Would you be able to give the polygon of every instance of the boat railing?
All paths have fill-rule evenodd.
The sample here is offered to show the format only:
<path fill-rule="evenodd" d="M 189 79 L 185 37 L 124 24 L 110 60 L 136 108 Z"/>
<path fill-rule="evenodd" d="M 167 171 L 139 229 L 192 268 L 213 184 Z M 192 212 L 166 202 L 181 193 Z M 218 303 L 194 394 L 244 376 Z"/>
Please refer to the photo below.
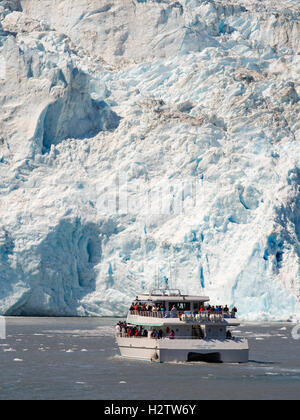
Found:
<path fill-rule="evenodd" d="M 130 315 L 141 316 L 157 318 L 164 318 L 164 313 L 161 311 L 142 311 L 132 310 L 128 312 L 130 312 Z"/>
<path fill-rule="evenodd" d="M 198 313 L 184 312 L 160 311 L 147 311 L 129 310 L 130 315 L 147 317 L 158 318 L 162 319 L 163 318 L 167 319 L 170 318 L 177 318 L 184 322 L 194 321 L 193 322 L 197 321 L 201 321 L 218 322 L 223 321 L 226 319 L 230 319 L 235 318 L 235 315 L 227 313 L 217 312 L 203 311 Z"/>
<path fill-rule="evenodd" d="M 219 339 L 228 340 L 233 340 L 238 341 L 236 340 L 241 340 L 241 338 L 231 337 L 221 338 L 217 337 L 213 337 L 209 338 L 208 337 L 193 335 L 195 336 L 176 336 L 176 334 L 173 338 L 166 336 L 158 337 L 149 335 L 145 336 L 141 335 L 135 336 L 136 335 L 131 335 L 125 332 L 116 333 L 117 338 L 118 337 L 125 338 L 137 339 L 146 338 L 150 338 L 153 340 L 189 340 L 193 339 L 197 340 L 201 340 L 205 339 L 206 341 L 209 340 Z"/>
<path fill-rule="evenodd" d="M 180 316 L 179 317 L 181 321 L 187 322 L 191 321 L 195 322 L 206 322 L 204 321 L 211 322 L 217 322 L 224 321 L 225 317 L 225 315 L 221 313 L 212 312 L 201 312 L 196 314 L 190 313 L 185 313 Z"/>

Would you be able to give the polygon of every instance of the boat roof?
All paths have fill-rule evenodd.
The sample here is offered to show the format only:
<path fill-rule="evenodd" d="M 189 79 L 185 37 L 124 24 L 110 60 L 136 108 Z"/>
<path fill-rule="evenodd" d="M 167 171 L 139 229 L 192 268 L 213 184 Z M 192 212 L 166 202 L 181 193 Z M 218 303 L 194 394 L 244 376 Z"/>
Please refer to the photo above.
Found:
<path fill-rule="evenodd" d="M 168 301 L 172 301 L 176 302 L 185 301 L 189 301 L 206 302 L 210 300 L 208 296 L 185 295 L 181 294 L 180 289 L 153 289 L 147 294 L 143 294 L 137 295 L 135 301 L 146 302 L 153 301 L 151 302 Z"/>

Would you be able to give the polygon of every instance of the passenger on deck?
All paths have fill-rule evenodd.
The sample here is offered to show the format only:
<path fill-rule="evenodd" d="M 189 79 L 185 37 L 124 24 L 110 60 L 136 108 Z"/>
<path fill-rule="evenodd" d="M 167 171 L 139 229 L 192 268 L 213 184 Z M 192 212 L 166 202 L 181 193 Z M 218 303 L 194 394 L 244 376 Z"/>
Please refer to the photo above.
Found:
<path fill-rule="evenodd" d="M 230 330 L 227 330 L 226 333 L 226 339 L 232 339 L 232 335 Z"/>
<path fill-rule="evenodd" d="M 154 329 L 151 334 L 151 338 L 158 339 L 159 339 L 159 335 L 157 330 L 155 329 Z"/>
<path fill-rule="evenodd" d="M 173 317 L 177 317 L 177 309 L 175 305 L 173 305 L 171 311 L 171 316 Z"/>
<path fill-rule="evenodd" d="M 138 312 L 138 307 L 137 303 L 134 303 L 132 306 L 133 309 L 132 309 L 135 313 L 136 315 Z"/>
<path fill-rule="evenodd" d="M 169 336 L 170 339 L 174 339 L 175 338 L 175 334 L 174 330 L 171 330 Z"/>

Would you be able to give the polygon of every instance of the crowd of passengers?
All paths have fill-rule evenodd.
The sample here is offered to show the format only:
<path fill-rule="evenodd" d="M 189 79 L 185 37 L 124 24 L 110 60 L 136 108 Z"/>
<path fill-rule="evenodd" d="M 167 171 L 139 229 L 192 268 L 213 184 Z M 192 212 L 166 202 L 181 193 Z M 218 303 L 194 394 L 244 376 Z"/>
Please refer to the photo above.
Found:
<path fill-rule="evenodd" d="M 144 329 L 141 325 L 139 328 L 135 326 L 128 326 L 125 320 L 123 323 L 121 320 L 115 327 L 117 335 L 121 335 L 127 337 L 148 337 L 149 334 L 147 329 Z M 166 333 L 164 334 L 162 330 L 157 330 L 155 329 L 150 332 L 150 337 L 152 338 L 159 339 L 164 337 L 165 336 L 170 338 L 171 339 L 175 338 L 175 334 L 174 330 L 170 330 L 167 326 Z"/>
<path fill-rule="evenodd" d="M 223 306 L 221 305 L 213 306 L 209 305 L 207 306 L 201 305 L 200 310 L 194 310 L 192 313 L 194 316 L 200 313 L 205 312 L 209 314 L 222 314 L 226 316 L 230 316 L 234 318 L 237 312 L 237 308 L 234 306 L 230 311 L 227 305 Z M 152 312 L 156 313 L 160 312 L 164 318 L 166 311 L 164 304 L 147 304 L 138 302 L 134 302 L 131 304 L 130 311 L 137 313 L 146 312 Z M 185 312 L 183 311 L 178 311 L 175 305 L 173 305 L 170 311 L 171 315 L 175 316 L 179 316 Z M 187 312 L 192 312 L 190 311 L 184 311 Z"/>
<path fill-rule="evenodd" d="M 161 329 L 159 330 L 155 329 L 151 331 L 151 332 L 141 326 L 139 328 L 135 326 L 128 326 L 126 322 L 119 321 L 115 328 L 117 335 L 121 335 L 123 337 L 149 337 L 155 339 L 160 339 L 164 337 L 171 339 L 175 339 L 175 334 L 174 330 L 167 327 L 165 333 Z M 226 338 L 231 339 L 232 337 L 231 332 L 228 330 L 226 333 Z"/>

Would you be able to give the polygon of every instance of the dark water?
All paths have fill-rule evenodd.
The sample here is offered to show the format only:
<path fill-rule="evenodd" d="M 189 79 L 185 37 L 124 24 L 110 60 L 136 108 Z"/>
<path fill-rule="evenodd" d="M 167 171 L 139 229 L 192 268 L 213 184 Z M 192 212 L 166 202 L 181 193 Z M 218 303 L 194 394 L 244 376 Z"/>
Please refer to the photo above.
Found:
<path fill-rule="evenodd" d="M 291 333 L 294 324 L 286 323 L 249 324 L 236 328 L 234 336 L 247 336 L 250 344 L 250 363 L 241 365 L 235 364 L 154 364 L 123 360 L 119 357 L 113 334 L 114 319 L 84 318 L 6 318 L 7 336 L 6 340 L 0 340 L 0 400 L 17 399 L 55 399 L 146 400 L 257 399 L 298 399 L 300 395 L 300 340 L 293 339 Z"/>

